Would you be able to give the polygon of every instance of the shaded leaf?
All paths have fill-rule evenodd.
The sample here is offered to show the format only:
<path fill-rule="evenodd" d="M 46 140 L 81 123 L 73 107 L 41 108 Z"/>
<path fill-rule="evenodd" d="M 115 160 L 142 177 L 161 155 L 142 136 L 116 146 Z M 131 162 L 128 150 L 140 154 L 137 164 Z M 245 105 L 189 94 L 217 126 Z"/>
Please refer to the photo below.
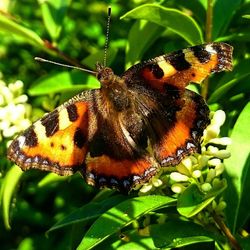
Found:
<path fill-rule="evenodd" d="M 213 31 L 212 29 L 213 36 L 213 40 L 214 40 L 219 36 L 223 35 L 228 25 L 233 17 L 234 13 L 236 12 L 237 8 L 241 3 L 243 1 L 239 0 L 217 0 L 214 2 L 213 11 Z"/>
<path fill-rule="evenodd" d="M 78 209 L 66 217 L 62 220 L 58 222 L 52 227 L 50 228 L 48 232 L 53 232 L 51 231 L 57 230 L 66 226 L 67 226 L 81 222 L 86 222 L 92 219 L 94 219 L 100 216 L 106 211 L 112 207 L 127 199 L 127 196 L 120 195 L 116 195 L 107 198 L 98 202 L 90 202 L 82 207 Z"/>
<path fill-rule="evenodd" d="M 250 75 L 249 68 L 250 59 L 246 59 L 241 61 L 234 67 L 234 68 L 232 72 L 229 72 L 222 77 L 220 81 L 219 81 L 215 90 L 211 95 L 208 100 L 209 105 L 210 104 L 216 102 L 228 93 L 229 90 L 236 86 L 239 81 L 249 76 Z"/>
<path fill-rule="evenodd" d="M 169 29 L 180 36 L 184 39 L 190 44 L 193 45 L 198 44 L 203 42 L 203 38 L 201 29 L 194 19 L 182 12 L 178 10 L 170 8 L 166 8 L 159 5 L 151 4 L 145 4 L 130 11 L 125 14 L 120 18 L 125 18 L 144 19 L 162 26 Z"/>
<path fill-rule="evenodd" d="M 71 2 L 71 0 L 47 0 L 45 1 L 41 0 L 38 2 L 40 2 L 43 18 L 44 23 L 46 28 L 50 35 L 53 41 L 57 40 L 60 34 L 62 27 L 64 18 L 67 10 Z"/>
<path fill-rule="evenodd" d="M 12 197 L 14 192 L 15 192 L 16 187 L 18 184 L 23 172 L 22 171 L 18 166 L 14 165 L 14 166 L 10 168 L 10 169 L 7 173 L 3 181 L 1 189 L 0 198 L 1 205 L 3 218 L 6 229 L 10 229 L 9 215 L 9 211 Z"/>
<path fill-rule="evenodd" d="M 168 206 L 173 205 L 174 199 L 169 197 L 156 195 L 154 196 L 150 196 L 138 197 L 127 200 L 123 202 L 112 208 L 98 218 L 90 228 L 84 237 L 77 249 L 82 250 L 90 249 L 97 245 L 111 235 L 117 232 L 122 228 L 133 222 L 133 220 L 137 219 L 144 214 L 163 206 Z"/>
<path fill-rule="evenodd" d="M 164 29 L 164 28 L 160 26 L 150 22 L 143 20 L 139 20 L 135 22 L 135 23 L 132 27 L 129 32 L 128 41 L 126 49 L 126 68 L 128 68 L 137 63 L 141 58 L 143 54 L 153 43 L 161 34 Z"/>
<path fill-rule="evenodd" d="M 225 193 L 227 204 L 226 212 L 228 224 L 233 232 L 236 232 L 239 227 L 246 221 L 250 214 L 250 202 L 249 198 L 250 182 L 249 183 L 250 175 L 250 132 L 249 128 L 250 114 L 250 101 L 242 111 L 234 126 L 231 136 L 233 143 L 228 148 L 232 156 L 228 159 L 225 160 L 226 169 L 228 182 L 228 191 Z"/>

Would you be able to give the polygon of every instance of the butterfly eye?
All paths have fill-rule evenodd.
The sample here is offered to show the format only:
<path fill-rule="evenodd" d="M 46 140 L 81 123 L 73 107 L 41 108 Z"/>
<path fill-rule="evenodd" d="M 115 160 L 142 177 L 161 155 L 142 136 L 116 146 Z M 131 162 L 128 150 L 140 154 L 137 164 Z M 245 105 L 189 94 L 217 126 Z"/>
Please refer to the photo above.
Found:
<path fill-rule="evenodd" d="M 101 83 L 103 85 L 108 85 L 112 82 L 114 75 L 114 74 L 111 68 L 110 68 L 104 67 L 106 68 L 103 68 L 98 71 L 97 78 Z"/>

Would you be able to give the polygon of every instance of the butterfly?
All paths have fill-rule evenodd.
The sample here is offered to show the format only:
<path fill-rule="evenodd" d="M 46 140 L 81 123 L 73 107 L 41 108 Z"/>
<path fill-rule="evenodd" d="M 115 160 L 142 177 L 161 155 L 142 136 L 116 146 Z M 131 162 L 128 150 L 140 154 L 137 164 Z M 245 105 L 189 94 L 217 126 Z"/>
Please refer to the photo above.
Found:
<path fill-rule="evenodd" d="M 162 167 L 175 166 L 186 156 L 200 150 L 200 141 L 204 130 L 209 123 L 209 109 L 202 97 L 198 94 L 185 88 L 190 82 L 200 83 L 211 73 L 232 69 L 232 47 L 225 43 L 213 43 L 195 46 L 180 50 L 134 65 L 120 76 L 115 75 L 111 68 L 97 64 L 96 76 L 101 85 L 100 89 L 83 91 L 37 121 L 13 141 L 8 149 L 8 158 L 24 170 L 35 168 L 40 170 L 51 171 L 60 175 L 71 175 L 78 171 L 82 174 L 87 183 L 99 187 L 115 188 L 123 192 L 129 192 L 135 185 L 146 182 L 159 171 Z"/>

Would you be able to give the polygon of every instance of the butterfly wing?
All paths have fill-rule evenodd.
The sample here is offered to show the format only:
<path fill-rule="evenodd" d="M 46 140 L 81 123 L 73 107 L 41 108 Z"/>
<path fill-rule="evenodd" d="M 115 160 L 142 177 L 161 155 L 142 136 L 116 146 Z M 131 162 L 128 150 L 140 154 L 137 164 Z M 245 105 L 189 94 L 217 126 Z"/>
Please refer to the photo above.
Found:
<path fill-rule="evenodd" d="M 133 66 L 125 72 L 123 76 L 127 79 L 128 85 L 132 85 L 135 83 L 150 87 L 158 91 L 163 92 L 178 89 L 183 89 L 191 82 L 199 83 L 203 80 L 210 74 L 214 72 L 218 72 L 232 69 L 232 52 L 233 48 L 229 45 L 224 43 L 210 43 L 208 44 L 195 46 L 167 54 Z"/>
<path fill-rule="evenodd" d="M 93 121 L 90 116 L 89 107 L 93 96 L 98 94 L 98 90 L 94 90 L 90 91 L 86 91 L 68 101 L 68 102 L 60 106 L 52 112 L 47 114 L 41 119 L 37 121 L 22 134 L 15 139 L 14 140 L 9 147 L 7 156 L 24 170 L 32 168 L 37 168 L 42 170 L 51 171 L 61 175 L 68 175 L 72 174 L 83 166 L 87 152 L 88 130 L 90 120 Z"/>
<path fill-rule="evenodd" d="M 209 111 L 207 106 L 202 97 L 195 93 L 184 89 L 191 82 L 200 82 L 204 79 L 211 73 L 226 70 L 231 70 L 232 66 L 232 47 L 224 43 L 211 43 L 209 44 L 196 46 L 170 53 L 131 67 L 123 75 L 131 92 L 137 97 L 136 102 L 140 112 L 144 118 L 149 139 L 156 159 L 162 166 L 175 165 L 179 163 L 184 157 L 192 152 L 196 152 L 200 150 L 200 140 L 203 134 L 203 131 L 209 122 Z"/>

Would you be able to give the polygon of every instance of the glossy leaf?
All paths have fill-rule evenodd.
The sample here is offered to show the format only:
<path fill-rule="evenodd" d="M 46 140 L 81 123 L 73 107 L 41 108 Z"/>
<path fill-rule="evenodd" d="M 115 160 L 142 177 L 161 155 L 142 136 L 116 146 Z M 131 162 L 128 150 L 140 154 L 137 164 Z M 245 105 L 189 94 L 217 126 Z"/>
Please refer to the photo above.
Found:
<path fill-rule="evenodd" d="M 71 0 L 45 0 L 47 1 L 40 0 L 40 3 L 44 22 L 45 26 L 51 37 L 53 41 L 57 40 L 60 34 L 62 27 L 64 18 L 67 10 L 71 2 Z"/>
<path fill-rule="evenodd" d="M 14 165 L 14 166 L 10 168 L 10 169 L 7 173 L 3 181 L 1 188 L 0 199 L 2 211 L 3 218 L 6 229 L 10 229 L 9 215 L 9 211 L 13 194 L 15 191 L 16 187 L 18 184 L 23 172 L 22 171 L 18 166 Z"/>
<path fill-rule="evenodd" d="M 110 236 L 119 231 L 124 227 L 133 222 L 134 220 L 147 213 L 163 206 L 169 206 L 174 204 L 175 199 L 165 196 L 150 196 L 138 197 L 127 200 L 123 202 L 112 208 L 99 217 L 92 225 L 84 237 L 77 250 L 82 250 L 91 249 Z"/>
<path fill-rule="evenodd" d="M 67 226 L 81 222 L 86 222 L 92 219 L 94 219 L 101 215 L 109 209 L 114 206 L 127 199 L 127 197 L 122 195 L 116 195 L 107 198 L 98 202 L 92 201 L 80 208 L 73 212 L 62 220 L 55 224 L 54 226 L 50 228 L 48 232 L 53 232 L 51 231 L 57 230 L 66 226 Z"/>
<path fill-rule="evenodd" d="M 232 72 L 227 72 L 227 74 L 225 74 L 217 84 L 218 86 L 208 99 L 208 103 L 210 104 L 218 101 L 225 96 L 228 92 L 230 90 L 238 84 L 240 80 L 241 80 L 249 76 L 250 75 L 249 68 L 250 59 L 246 59 L 241 61 L 234 67 L 234 68 Z"/>
<path fill-rule="evenodd" d="M 222 238 L 209 231 L 205 228 L 192 222 L 186 221 L 168 219 L 165 223 L 161 224 L 153 225 L 149 226 L 149 232 L 152 237 L 156 247 L 161 249 L 164 248 L 171 248 L 169 249 L 181 247 L 196 243 L 203 242 L 209 242 L 215 239 L 219 239 Z"/>
<path fill-rule="evenodd" d="M 34 96 L 48 94 L 56 93 L 61 92 L 59 93 L 67 92 L 72 90 L 77 91 L 82 91 L 88 89 L 97 88 L 99 87 L 99 83 L 96 78 L 90 75 L 86 75 L 86 74 L 79 71 L 73 71 L 71 72 L 63 72 L 49 75 L 40 79 L 32 85 L 28 92 L 30 95 Z"/>
<path fill-rule="evenodd" d="M 17 36 L 27 42 L 33 45 L 44 48 L 43 47 L 43 40 L 33 31 L 19 24 L 18 24 L 12 20 L 1 14 L 0 15 L 0 30 L 8 34 L 12 33 L 10 34 Z"/>
<path fill-rule="evenodd" d="M 205 194 L 201 192 L 196 184 L 193 184 L 188 187 L 179 197 L 177 203 L 177 209 L 180 214 L 186 217 L 191 217 L 195 215 L 205 208 L 208 205 L 214 200 L 216 196 L 223 192 L 226 187 L 226 182 L 221 180 L 221 184 L 216 187 L 216 189 L 212 189 L 209 193 Z"/>
<path fill-rule="evenodd" d="M 176 9 L 161 7 L 163 6 L 152 4 L 145 4 L 130 11 L 121 17 L 122 18 L 144 19 L 169 29 L 180 36 L 187 41 L 191 45 L 202 43 L 203 39 L 202 32 L 199 26 L 193 18 L 182 12 Z"/>
<path fill-rule="evenodd" d="M 226 193 L 225 192 L 227 204 L 226 212 L 228 223 L 233 232 L 234 232 L 249 218 L 250 214 L 250 202 L 249 198 L 250 182 L 249 183 L 250 175 L 250 132 L 249 128 L 250 114 L 250 101 L 242 111 L 233 129 L 231 136 L 233 143 L 227 148 L 231 153 L 231 157 L 225 160 L 226 170 L 228 177 L 228 189 Z"/>
<path fill-rule="evenodd" d="M 213 11 L 213 40 L 214 40 L 219 36 L 223 35 L 235 12 L 238 7 L 241 3 L 243 1 L 239 0 L 216 0 L 215 2 L 214 0 Z"/>
<path fill-rule="evenodd" d="M 135 23 L 132 27 L 129 32 L 128 41 L 126 49 L 126 68 L 128 68 L 137 63 L 142 58 L 143 54 L 150 46 L 161 34 L 164 29 L 164 28 L 154 23 L 143 20 L 139 20 L 135 22 Z"/>

